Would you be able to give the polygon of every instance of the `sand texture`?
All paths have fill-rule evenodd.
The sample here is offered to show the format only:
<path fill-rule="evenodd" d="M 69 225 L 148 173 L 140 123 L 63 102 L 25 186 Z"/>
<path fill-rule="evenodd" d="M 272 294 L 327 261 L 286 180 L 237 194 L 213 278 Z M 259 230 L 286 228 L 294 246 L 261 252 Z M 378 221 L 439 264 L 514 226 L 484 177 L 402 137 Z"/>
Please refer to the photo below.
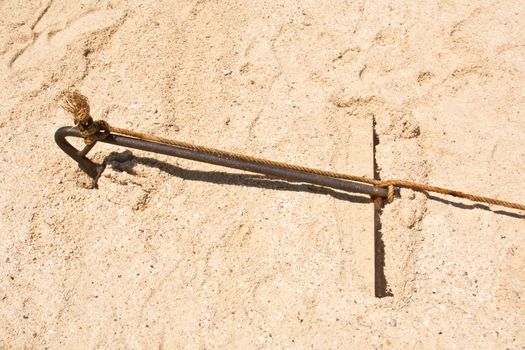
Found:
<path fill-rule="evenodd" d="M 525 213 L 402 189 L 400 198 L 385 206 L 381 218 L 387 298 L 374 297 L 374 209 L 369 197 L 274 179 L 225 168 L 102 144 L 96 145 L 89 157 L 108 164 L 95 189 L 89 188 L 89 178 L 53 143 L 56 128 L 73 123 L 71 117 L 60 108 L 62 91 L 76 88 L 89 98 L 93 117 L 106 119 L 112 125 L 262 157 L 363 176 L 415 180 L 524 204 L 525 144 L 525 3 L 521 1 L 245 1 L 129 1 L 0 0 L 0 349 L 108 349 L 232 349 L 289 348 L 441 349 L 446 348 L 523 349 L 525 345 Z"/>

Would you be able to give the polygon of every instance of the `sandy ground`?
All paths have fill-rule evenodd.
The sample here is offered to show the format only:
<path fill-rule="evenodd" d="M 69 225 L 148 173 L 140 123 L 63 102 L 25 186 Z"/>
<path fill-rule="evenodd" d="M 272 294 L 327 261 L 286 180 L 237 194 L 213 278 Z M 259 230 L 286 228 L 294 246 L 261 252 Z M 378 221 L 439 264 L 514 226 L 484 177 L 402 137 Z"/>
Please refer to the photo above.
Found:
<path fill-rule="evenodd" d="M 405 191 L 381 215 L 388 297 L 374 297 L 374 207 L 368 198 L 300 184 L 292 184 L 198 163 L 97 144 L 92 157 L 99 161 L 110 158 L 97 190 L 86 188 L 87 178 L 53 142 L 54 130 L 72 121 L 59 107 L 61 91 L 75 87 L 90 98 L 93 117 L 102 117 L 114 125 L 274 159 L 367 176 L 374 176 L 373 128 L 377 135 L 376 159 L 380 178 L 406 178 L 524 203 L 525 143 L 525 4 L 521 1 L 328 1 L 151 1 L 0 1 L 0 173 L 0 348 L 10 348 L 483 348 L 525 348 L 525 213 Z"/>

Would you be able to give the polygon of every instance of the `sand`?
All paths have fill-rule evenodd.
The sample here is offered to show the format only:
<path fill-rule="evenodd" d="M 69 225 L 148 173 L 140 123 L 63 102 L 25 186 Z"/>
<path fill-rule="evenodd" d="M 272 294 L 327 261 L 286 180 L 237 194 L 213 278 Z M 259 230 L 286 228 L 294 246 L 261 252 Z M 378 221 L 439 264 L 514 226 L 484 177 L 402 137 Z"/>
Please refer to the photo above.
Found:
<path fill-rule="evenodd" d="M 406 190 L 381 215 L 387 297 L 374 297 L 374 210 L 369 198 L 300 184 L 293 184 L 220 167 L 98 144 L 90 157 L 109 163 L 95 190 L 89 188 L 89 178 L 53 143 L 54 130 L 73 121 L 60 107 L 62 90 L 74 88 L 89 97 L 93 116 L 118 126 L 253 155 L 364 176 L 374 176 L 374 133 L 378 177 L 414 180 L 523 203 L 525 163 L 525 40 L 525 7 L 522 1 L 436 2 L 361 1 L 154 1 L 0 1 L 0 174 L 0 348 L 22 348 L 460 348 L 525 348 L 525 213 Z"/>

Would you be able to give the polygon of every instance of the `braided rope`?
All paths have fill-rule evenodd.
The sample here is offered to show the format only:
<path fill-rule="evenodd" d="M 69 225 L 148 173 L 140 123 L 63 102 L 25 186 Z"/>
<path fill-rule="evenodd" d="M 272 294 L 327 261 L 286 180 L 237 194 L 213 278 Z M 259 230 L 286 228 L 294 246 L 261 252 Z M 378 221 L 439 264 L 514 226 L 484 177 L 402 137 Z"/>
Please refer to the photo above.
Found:
<path fill-rule="evenodd" d="M 388 189 L 386 202 L 390 203 L 394 200 L 395 192 L 395 187 L 402 187 L 418 191 L 439 193 L 478 202 L 496 205 L 525 211 L 525 205 L 517 203 L 467 193 L 426 184 L 403 180 L 378 180 L 365 177 L 318 169 L 260 158 L 238 153 L 165 138 L 159 136 L 111 126 L 107 122 L 100 120 L 94 122 L 89 113 L 89 105 L 86 97 L 74 91 L 65 93 L 66 102 L 62 107 L 74 116 L 75 124 L 79 129 L 87 144 L 105 139 L 110 132 L 149 141 L 171 145 L 226 158 L 273 166 L 318 175 L 365 183 Z"/>
<path fill-rule="evenodd" d="M 473 201 L 502 206 L 516 209 L 525 210 L 525 205 L 467 193 L 460 191 L 404 180 L 378 180 L 364 177 L 307 167 L 288 163 L 269 160 L 229 151 L 222 150 L 209 147 L 196 145 L 191 143 L 169 139 L 150 134 L 143 133 L 121 128 L 114 127 L 110 127 L 111 132 L 141 139 L 156 142 L 167 144 L 201 152 L 232 159 L 247 161 L 254 163 L 279 167 L 324 176 L 332 177 L 374 185 L 380 187 L 384 187 L 388 189 L 387 202 L 390 203 L 394 200 L 395 187 L 403 187 L 419 191 L 432 192 L 467 199 Z"/>

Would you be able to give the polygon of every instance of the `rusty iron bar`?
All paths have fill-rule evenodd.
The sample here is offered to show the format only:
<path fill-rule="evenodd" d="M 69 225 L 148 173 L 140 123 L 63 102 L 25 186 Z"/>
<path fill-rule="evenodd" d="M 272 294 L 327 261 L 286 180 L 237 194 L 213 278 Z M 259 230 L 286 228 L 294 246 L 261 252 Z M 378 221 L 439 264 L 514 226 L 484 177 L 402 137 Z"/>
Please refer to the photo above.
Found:
<path fill-rule="evenodd" d="M 277 166 L 261 164 L 242 160 L 228 158 L 184 148 L 110 133 L 104 140 L 97 141 L 109 144 L 146 151 L 217 165 L 266 175 L 293 182 L 303 182 L 355 193 L 367 194 L 374 198 L 378 197 L 387 198 L 387 190 L 379 187 L 341 179 L 313 174 L 300 171 L 283 168 Z M 96 164 L 86 157 L 87 153 L 94 147 L 95 143 L 85 146 L 83 150 L 78 150 L 67 141 L 65 137 L 74 137 L 81 138 L 79 130 L 75 127 L 61 127 L 55 133 L 55 140 L 58 146 L 67 154 L 77 162 L 80 168 L 92 178 L 95 184 L 105 168 L 105 164 Z"/>

